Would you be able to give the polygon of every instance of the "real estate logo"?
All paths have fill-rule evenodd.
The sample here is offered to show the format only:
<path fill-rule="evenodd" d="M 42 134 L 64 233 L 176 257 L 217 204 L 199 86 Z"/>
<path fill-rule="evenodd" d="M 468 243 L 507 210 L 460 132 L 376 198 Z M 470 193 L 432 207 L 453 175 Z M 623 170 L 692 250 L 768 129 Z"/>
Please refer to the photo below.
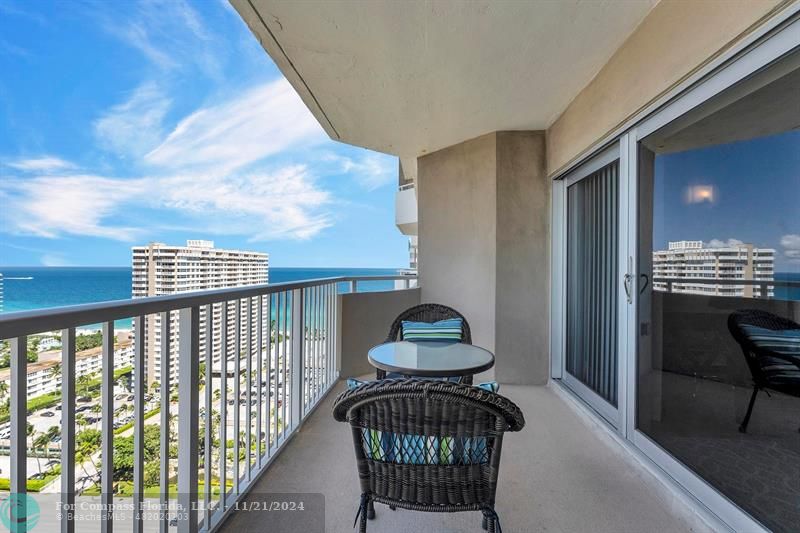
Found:
<path fill-rule="evenodd" d="M 26 494 L 12 493 L 0 502 L 0 521 L 11 533 L 24 533 L 30 531 L 37 525 L 40 515 L 40 508 L 36 500 Z"/>

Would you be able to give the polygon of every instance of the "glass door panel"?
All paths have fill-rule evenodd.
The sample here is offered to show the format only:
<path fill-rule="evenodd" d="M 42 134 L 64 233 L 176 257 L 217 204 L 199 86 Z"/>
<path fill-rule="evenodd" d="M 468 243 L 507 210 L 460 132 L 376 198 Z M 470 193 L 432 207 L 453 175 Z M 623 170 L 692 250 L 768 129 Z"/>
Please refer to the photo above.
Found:
<path fill-rule="evenodd" d="M 649 281 L 638 298 L 636 397 L 636 427 L 644 435 L 773 532 L 797 531 L 800 520 L 800 255 L 800 70 L 783 62 L 750 77 L 640 141 L 638 151 L 638 272 Z"/>
<path fill-rule="evenodd" d="M 619 222 L 619 161 L 615 160 L 577 179 L 568 180 L 566 194 L 566 305 L 564 370 L 563 379 L 565 383 L 614 425 L 618 425 L 618 370 L 619 366 L 618 345 Z"/>

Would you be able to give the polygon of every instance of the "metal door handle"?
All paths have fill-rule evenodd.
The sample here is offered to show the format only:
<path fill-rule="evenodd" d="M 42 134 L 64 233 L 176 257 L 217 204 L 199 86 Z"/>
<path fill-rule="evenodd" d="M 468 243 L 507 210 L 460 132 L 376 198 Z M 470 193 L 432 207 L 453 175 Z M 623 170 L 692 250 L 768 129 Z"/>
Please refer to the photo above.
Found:
<path fill-rule="evenodd" d="M 633 277 L 631 274 L 626 273 L 624 276 L 624 287 L 627 298 L 627 303 L 632 304 L 631 288 L 631 284 Z"/>

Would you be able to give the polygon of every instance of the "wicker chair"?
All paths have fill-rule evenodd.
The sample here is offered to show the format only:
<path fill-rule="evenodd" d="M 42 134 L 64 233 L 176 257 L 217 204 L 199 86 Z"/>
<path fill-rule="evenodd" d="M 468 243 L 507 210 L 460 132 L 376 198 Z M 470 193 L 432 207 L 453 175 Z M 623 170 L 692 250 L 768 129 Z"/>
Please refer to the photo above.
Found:
<path fill-rule="evenodd" d="M 755 344 L 742 327 L 748 325 L 775 331 L 795 329 L 800 329 L 800 324 L 790 320 L 762 310 L 745 309 L 736 311 L 729 315 L 728 322 L 729 331 L 740 346 L 742 350 L 753 380 L 753 390 L 746 414 L 739 428 L 740 432 L 745 433 L 752 413 L 757 394 L 761 390 L 774 390 L 793 396 L 800 397 L 800 355 L 792 355 L 777 352 Z"/>
<path fill-rule="evenodd" d="M 402 321 L 433 322 L 453 318 L 460 318 L 462 321 L 462 332 L 461 343 L 472 344 L 471 333 L 469 325 L 465 317 L 453 308 L 440 304 L 429 303 L 418 305 L 408 309 L 403 312 L 395 319 L 390 328 L 389 333 L 385 342 L 394 342 L 402 340 Z M 380 380 L 386 378 L 386 371 L 378 369 L 375 376 Z M 461 379 L 461 383 L 472 384 L 472 376 L 467 376 Z"/>
<path fill-rule="evenodd" d="M 406 379 L 387 379 L 370 382 L 340 394 L 333 405 L 333 416 L 337 421 L 350 422 L 362 495 L 356 520 L 360 520 L 360 533 L 366 532 L 367 518 L 374 518 L 374 502 L 410 510 L 440 512 L 479 511 L 483 512 L 483 527 L 493 533 L 499 530 L 499 520 L 494 508 L 503 435 L 507 431 L 518 431 L 524 427 L 524 415 L 514 403 L 502 396 L 479 388 L 446 381 Z"/>

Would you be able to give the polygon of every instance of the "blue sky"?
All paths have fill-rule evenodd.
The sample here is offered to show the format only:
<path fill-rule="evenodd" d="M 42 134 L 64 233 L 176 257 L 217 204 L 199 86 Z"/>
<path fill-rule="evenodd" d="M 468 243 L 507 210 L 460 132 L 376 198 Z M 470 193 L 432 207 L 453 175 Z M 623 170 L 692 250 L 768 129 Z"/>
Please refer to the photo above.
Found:
<path fill-rule="evenodd" d="M 719 247 L 729 243 L 744 242 L 760 247 L 775 249 L 775 271 L 800 272 L 800 131 L 795 130 L 780 134 L 656 157 L 654 201 L 654 249 L 666 249 L 668 241 L 689 240 L 702 240 L 708 245 Z M 686 193 L 689 187 L 706 187 L 713 191 L 713 201 L 688 201 Z"/>
<path fill-rule="evenodd" d="M 0 265 L 129 265 L 131 246 L 154 240 L 179 244 L 190 238 L 212 239 L 220 247 L 269 251 L 273 266 L 404 267 L 408 264 L 407 241 L 394 226 L 394 199 L 397 171 L 396 158 L 331 141 L 226 0 L 180 1 L 42 1 L 0 0 L 0 169 Z"/>

